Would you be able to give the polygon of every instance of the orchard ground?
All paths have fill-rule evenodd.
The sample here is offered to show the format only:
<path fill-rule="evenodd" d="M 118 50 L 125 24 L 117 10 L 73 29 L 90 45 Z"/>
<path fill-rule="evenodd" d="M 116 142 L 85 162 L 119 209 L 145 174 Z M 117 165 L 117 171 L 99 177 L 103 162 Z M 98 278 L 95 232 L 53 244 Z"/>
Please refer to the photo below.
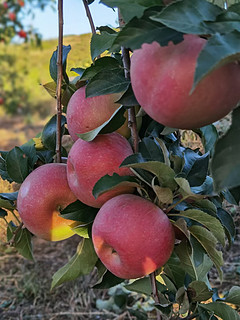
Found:
<path fill-rule="evenodd" d="M 75 252 L 79 239 L 78 235 L 64 241 L 56 242 L 48 242 L 35 238 L 33 243 L 34 248 L 35 263 L 27 260 L 20 256 L 14 249 L 4 246 L 4 240 L 3 222 L 0 222 L 1 233 L 0 252 L 0 319 L 4 320 L 19 319 L 47 320 L 52 319 L 123 319 L 136 319 L 124 310 L 119 315 L 112 311 L 105 311 L 97 309 L 96 304 L 96 299 L 108 299 L 107 290 L 94 290 L 90 288 L 96 281 L 96 274 L 77 279 L 77 281 L 66 283 L 50 292 L 51 277 L 60 267 L 64 265 Z M 224 280 L 221 286 L 217 274 L 214 268 L 211 272 L 212 286 L 221 287 L 224 291 L 235 285 L 240 285 L 240 260 L 239 256 L 240 242 L 240 209 L 231 205 L 225 206 L 231 213 L 235 220 L 237 228 L 237 234 L 236 239 L 231 249 L 224 252 Z M 0 150 L 9 150 L 16 145 L 20 145 L 37 134 L 42 129 L 44 122 L 40 122 L 36 125 L 32 124 L 27 124 L 26 119 L 19 116 L 11 117 L 2 116 L 0 120 L 0 131 L 1 137 L 0 146 Z M 188 132 L 184 132 L 183 137 L 185 145 L 190 146 L 194 148 L 201 147 L 195 135 Z M 9 192 L 13 187 L 0 179 L 0 192 Z M 221 123 L 219 129 L 225 131 L 228 121 L 227 117 Z M 152 314 L 149 319 L 154 319 L 156 315 Z"/>

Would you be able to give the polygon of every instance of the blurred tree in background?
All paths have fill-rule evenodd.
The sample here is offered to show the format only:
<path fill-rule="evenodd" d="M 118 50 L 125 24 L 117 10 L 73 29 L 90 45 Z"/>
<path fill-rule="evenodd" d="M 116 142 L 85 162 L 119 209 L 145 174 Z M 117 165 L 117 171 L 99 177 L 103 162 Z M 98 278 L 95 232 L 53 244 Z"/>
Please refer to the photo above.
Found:
<path fill-rule="evenodd" d="M 29 72 L 25 65 L 21 70 L 22 73 L 18 72 L 16 55 L 14 51 L 9 53 L 5 46 L 9 45 L 15 38 L 17 42 L 22 38 L 26 43 L 28 42 L 35 46 L 41 46 L 41 36 L 37 31 L 30 27 L 26 29 L 23 24 L 25 16 L 30 15 L 34 16 L 34 9 L 37 8 L 44 10 L 46 6 L 52 6 L 54 9 L 55 0 L 6 0 L 4 1 L 0 0 L 0 107 L 5 110 L 6 113 L 11 114 L 28 114 L 30 106 L 29 101 L 29 92 L 24 86 L 23 78 Z"/>

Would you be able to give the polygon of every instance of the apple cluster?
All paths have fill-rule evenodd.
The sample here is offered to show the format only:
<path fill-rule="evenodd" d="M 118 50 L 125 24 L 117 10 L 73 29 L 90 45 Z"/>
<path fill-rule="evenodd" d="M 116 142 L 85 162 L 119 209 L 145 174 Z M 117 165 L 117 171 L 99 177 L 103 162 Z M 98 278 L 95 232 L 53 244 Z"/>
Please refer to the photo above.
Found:
<path fill-rule="evenodd" d="M 106 267 L 114 274 L 121 278 L 127 279 L 141 277 L 152 272 L 166 263 L 172 252 L 174 244 L 174 231 L 169 219 L 161 209 L 151 202 L 133 194 L 136 190 L 132 187 L 119 185 L 104 193 L 95 199 L 92 193 L 94 186 L 98 180 L 106 174 L 111 175 L 116 172 L 119 176 L 134 175 L 129 168 L 119 167 L 124 159 L 133 154 L 132 146 L 123 135 L 129 136 L 127 124 L 127 119 L 120 131 L 106 134 L 99 134 L 94 140 L 89 142 L 78 138 L 77 134 L 86 132 L 97 128 L 109 118 L 120 105 L 114 103 L 119 97 L 115 94 L 85 98 L 85 87 L 81 87 L 73 95 L 68 103 L 67 116 L 68 129 L 74 143 L 70 150 L 66 164 L 53 163 L 42 165 L 29 174 L 20 187 L 17 202 L 18 211 L 24 224 L 33 234 L 44 239 L 55 241 L 64 239 L 73 235 L 76 222 L 62 218 L 59 214 L 61 210 L 77 199 L 86 205 L 100 209 L 94 221 L 92 229 L 92 239 L 97 254 Z"/>

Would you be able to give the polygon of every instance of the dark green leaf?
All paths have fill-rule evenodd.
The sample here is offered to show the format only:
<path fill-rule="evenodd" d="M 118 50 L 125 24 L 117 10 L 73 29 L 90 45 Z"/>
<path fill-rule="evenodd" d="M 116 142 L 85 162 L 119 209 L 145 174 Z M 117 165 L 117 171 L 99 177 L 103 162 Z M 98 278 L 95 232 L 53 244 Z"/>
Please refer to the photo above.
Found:
<path fill-rule="evenodd" d="M 196 225 L 189 227 L 189 229 L 190 233 L 197 239 L 211 259 L 215 265 L 219 274 L 220 279 L 222 279 L 222 273 L 221 266 L 223 265 L 223 261 L 222 252 L 217 250 L 216 249 L 217 240 L 216 239 L 212 234 L 211 232 L 204 228 Z"/>
<path fill-rule="evenodd" d="M 89 223 L 93 221 L 99 209 L 87 206 L 87 205 L 78 200 L 66 207 L 65 209 L 61 211 L 61 216 L 66 219 L 77 221 L 84 223 Z"/>
<path fill-rule="evenodd" d="M 50 74 L 52 78 L 56 83 L 57 81 L 57 61 L 58 49 L 54 51 L 52 56 L 50 60 L 50 64 L 49 68 Z M 68 83 L 68 78 L 66 72 L 66 62 L 69 51 L 70 53 L 71 47 L 70 45 L 66 46 L 63 45 L 62 50 L 62 56 L 63 74 L 64 78 L 67 83 Z"/>
<path fill-rule="evenodd" d="M 237 311 L 233 309 L 228 305 L 224 303 L 220 302 L 211 302 L 213 303 L 204 304 L 200 304 L 200 307 L 214 313 L 217 316 L 224 320 L 240 320 L 240 316 L 237 312 Z"/>
<path fill-rule="evenodd" d="M 184 156 L 185 164 L 182 171 L 189 182 L 189 183 L 191 187 L 195 186 L 199 186 L 203 184 L 206 178 L 208 171 L 209 158 L 209 154 L 208 153 L 201 155 L 188 148 L 184 150 Z"/>
<path fill-rule="evenodd" d="M 215 126 L 212 124 L 203 127 L 197 130 L 193 130 L 199 135 L 201 139 L 206 153 L 212 151 L 218 138 L 218 133 Z"/>
<path fill-rule="evenodd" d="M 143 43 L 151 43 L 156 40 L 161 46 L 166 46 L 171 41 L 175 44 L 183 40 L 183 35 L 180 33 L 161 24 L 152 21 L 145 17 L 140 19 L 135 18 L 130 21 L 123 29 L 123 30 L 119 32 L 115 40 L 111 49 L 114 51 L 119 45 L 131 48 L 133 50 L 140 49 Z"/>
<path fill-rule="evenodd" d="M 225 235 L 223 227 L 218 219 L 214 217 L 203 211 L 195 209 L 189 209 L 185 211 L 181 211 L 181 212 L 175 215 L 179 216 L 184 217 L 195 221 L 201 224 L 207 228 L 218 240 L 224 247 L 225 243 Z M 175 214 L 171 214 L 168 216 L 172 216 Z"/>
<path fill-rule="evenodd" d="M 56 132 L 57 128 L 56 127 L 57 115 L 54 115 L 47 123 L 44 128 L 42 132 L 42 140 L 43 144 L 47 149 L 51 150 L 55 150 L 56 146 Z M 61 118 L 61 131 L 62 135 L 64 131 L 64 126 L 66 122 L 66 120 L 65 116 L 62 115 Z"/>
<path fill-rule="evenodd" d="M 229 291 L 227 295 L 224 298 L 224 300 L 225 302 L 233 304 L 239 307 L 240 307 L 240 287 L 238 286 L 233 286 Z"/>
<path fill-rule="evenodd" d="M 30 169 L 28 163 L 28 158 L 24 152 L 18 147 L 14 148 L 8 152 L 6 160 L 6 166 L 9 177 L 14 181 L 18 183 L 22 183 L 25 179 L 29 173 Z"/>
<path fill-rule="evenodd" d="M 121 65 L 120 65 L 118 60 L 112 57 L 110 57 L 106 56 L 98 59 L 89 67 L 85 69 L 86 70 L 82 73 L 81 80 L 89 80 L 95 76 L 100 72 L 106 70 L 110 71 L 113 70 L 117 70 L 121 68 Z"/>
<path fill-rule="evenodd" d="M 32 260 L 33 260 L 32 245 L 31 240 L 32 236 L 31 234 L 26 228 L 18 230 L 17 234 L 16 235 L 12 232 L 16 232 L 17 229 L 18 228 L 12 225 L 7 227 L 7 240 L 9 241 L 13 239 L 13 237 L 15 237 L 13 245 L 21 255 L 27 259 Z"/>
<path fill-rule="evenodd" d="M 103 70 L 97 73 L 96 75 L 92 77 L 87 85 L 86 90 L 86 97 L 92 97 L 100 95 L 115 93 L 123 92 L 126 91 L 129 86 L 130 82 L 130 81 L 126 79 L 124 75 L 123 70 L 116 68 L 117 69 L 107 70 Z"/>
<path fill-rule="evenodd" d="M 80 276 L 89 274 L 93 269 L 95 265 L 98 258 L 96 254 L 91 239 L 84 239 L 79 243 L 76 254 L 72 257 L 68 263 L 56 272 L 53 276 L 51 288 L 52 289 L 67 281 L 75 280 Z"/>
<path fill-rule="evenodd" d="M 139 103 L 137 101 L 132 89 L 131 83 L 130 83 L 128 88 L 125 92 L 121 97 L 120 99 L 115 102 L 121 104 L 125 107 L 130 107 L 139 105 Z"/>
<path fill-rule="evenodd" d="M 120 9 L 124 22 L 126 23 L 134 17 L 141 17 L 143 13 L 147 8 L 162 5 L 162 0 L 101 0 L 100 3 L 103 3 L 108 6 L 112 8 L 118 7 Z"/>
<path fill-rule="evenodd" d="M 185 275 L 186 274 L 184 269 L 181 264 L 180 260 L 176 254 L 174 251 L 172 255 L 164 267 L 164 272 L 171 280 L 174 284 L 177 289 L 181 287 L 182 287 L 183 283 L 184 283 Z"/>
<path fill-rule="evenodd" d="M 236 230 L 233 218 L 232 217 L 227 211 L 222 208 L 218 208 L 217 213 L 217 215 L 221 222 L 224 227 L 230 246 L 234 240 L 236 234 Z"/>
<path fill-rule="evenodd" d="M 102 31 L 100 34 L 96 33 L 95 32 L 92 36 L 90 47 L 92 60 L 93 60 L 98 56 L 107 50 L 111 47 L 117 35 L 117 33 L 109 33 L 105 31 Z"/>
<path fill-rule="evenodd" d="M 212 195 L 213 193 L 213 179 L 209 176 L 207 176 L 204 182 L 201 186 L 193 187 L 191 189 L 194 193 L 198 194 L 207 195 Z"/>
<path fill-rule="evenodd" d="M 151 17 L 152 20 L 162 23 L 168 27 L 183 33 L 198 34 L 210 34 L 215 32 L 204 22 L 209 21 L 215 21 L 216 17 L 223 12 L 222 9 L 217 6 L 212 4 L 205 0 L 200 1 L 198 0 L 185 0 L 183 1 L 175 2 L 166 7 L 163 11 Z"/>
<path fill-rule="evenodd" d="M 140 141 L 139 146 L 139 151 L 142 155 L 144 159 L 149 160 L 153 160 L 157 161 L 164 162 L 163 152 L 162 151 L 159 145 L 156 141 L 156 140 L 151 137 L 145 137 Z"/>
<path fill-rule="evenodd" d="M 112 287 L 123 282 L 125 280 L 120 278 L 119 278 L 114 275 L 109 271 L 107 270 L 102 277 L 93 287 L 95 289 L 107 289 Z"/>
<path fill-rule="evenodd" d="M 192 250 L 191 246 L 187 240 L 183 240 L 179 245 L 175 247 L 175 251 L 179 258 L 181 263 L 181 265 L 184 269 L 191 277 L 193 279 L 194 279 L 198 280 L 198 276 L 196 270 L 193 259 Z"/>
<path fill-rule="evenodd" d="M 1 208 L 0 209 L 0 218 L 3 218 L 7 216 L 8 215 L 7 211 Z M 2 208 L 1 202 L 0 200 L 0 205 Z"/>
<path fill-rule="evenodd" d="M 115 131 L 123 125 L 126 120 L 125 116 L 124 115 L 125 111 L 126 111 L 123 106 L 120 106 L 112 115 L 111 117 L 100 126 L 95 129 L 92 130 L 84 133 L 78 134 L 76 135 L 83 140 L 87 141 L 91 141 L 99 134 L 103 134 L 110 133 Z"/>
<path fill-rule="evenodd" d="M 151 283 L 149 277 L 145 277 L 137 280 L 131 283 L 132 284 L 125 285 L 125 288 L 130 291 L 133 291 L 138 293 L 145 294 L 151 297 L 152 291 Z M 157 280 L 157 287 L 160 292 L 163 292 L 167 290 L 167 287 L 159 282 Z"/>
<path fill-rule="evenodd" d="M 212 71 L 225 64 L 239 60 L 240 56 L 240 32 L 235 31 L 225 35 L 219 34 L 213 35 L 207 42 L 203 49 L 200 53 L 198 59 L 194 78 L 194 82 L 192 90 L 193 91 L 199 82 L 207 75 Z"/>
<path fill-rule="evenodd" d="M 194 281 L 190 283 L 187 290 L 188 291 L 188 295 L 191 297 L 191 301 L 196 302 L 206 301 L 207 300 L 211 298 L 213 293 L 209 289 L 208 287 L 204 282 L 200 281 Z"/>
<path fill-rule="evenodd" d="M 119 176 L 119 175 L 115 173 L 114 172 L 112 176 L 108 175 L 106 175 L 99 179 L 97 183 L 95 185 L 93 189 L 92 193 L 94 196 L 96 198 L 105 192 L 116 187 L 116 186 L 120 187 L 121 186 L 128 187 L 126 186 L 133 187 L 140 187 L 139 183 L 135 177 L 129 176 Z"/>
<path fill-rule="evenodd" d="M 134 169 L 142 169 L 152 173 L 153 174 L 157 177 L 162 187 L 168 187 L 172 190 L 174 190 L 177 186 L 177 185 L 174 179 L 175 175 L 175 173 L 170 167 L 165 164 L 161 162 L 155 161 L 148 161 L 150 162 L 140 163 L 134 163 L 126 165 L 124 164 L 120 165 L 130 167 Z"/>
<path fill-rule="evenodd" d="M 215 150 L 211 164 L 212 174 L 214 182 L 215 190 L 220 191 L 226 188 L 231 188 L 236 187 L 240 185 L 240 160 L 239 156 L 240 152 L 240 139 L 238 138 L 240 134 L 240 128 L 239 124 L 240 120 L 240 108 L 238 108 L 233 111 L 232 120 L 232 124 L 229 130 L 226 135 L 219 139 L 215 146 Z"/>

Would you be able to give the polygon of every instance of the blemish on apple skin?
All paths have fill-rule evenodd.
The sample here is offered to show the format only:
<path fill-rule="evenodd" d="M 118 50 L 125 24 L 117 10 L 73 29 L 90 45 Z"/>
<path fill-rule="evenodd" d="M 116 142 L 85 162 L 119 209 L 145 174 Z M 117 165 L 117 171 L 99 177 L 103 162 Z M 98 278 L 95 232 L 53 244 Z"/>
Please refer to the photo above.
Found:
<path fill-rule="evenodd" d="M 26 181 L 24 185 L 23 184 L 21 190 L 20 188 L 21 196 L 22 198 L 26 197 L 29 191 L 31 183 Z"/>

